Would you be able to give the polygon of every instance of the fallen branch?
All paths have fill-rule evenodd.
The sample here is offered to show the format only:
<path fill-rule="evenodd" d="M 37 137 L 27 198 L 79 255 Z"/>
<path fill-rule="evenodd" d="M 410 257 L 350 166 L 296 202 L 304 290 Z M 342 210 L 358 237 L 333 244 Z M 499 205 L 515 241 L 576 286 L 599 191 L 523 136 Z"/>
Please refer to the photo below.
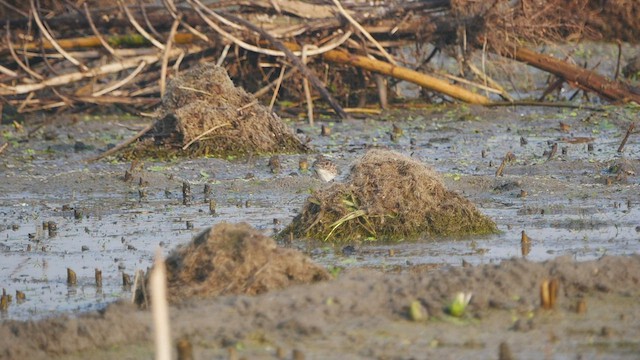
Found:
<path fill-rule="evenodd" d="M 521 48 L 516 49 L 512 56 L 517 60 L 526 63 L 537 68 L 554 74 L 565 79 L 569 82 L 582 89 L 594 92 L 608 99 L 616 101 L 625 102 L 633 101 L 640 104 L 640 94 L 634 93 L 626 84 L 609 79 L 592 71 L 576 66 L 567 63 L 547 55 L 539 54 L 526 48 Z"/>
<path fill-rule="evenodd" d="M 486 105 L 490 103 L 490 99 L 482 95 L 476 94 L 458 86 L 452 85 L 445 81 L 401 66 L 395 66 L 391 64 L 362 56 L 354 55 L 342 50 L 333 50 L 322 55 L 325 60 L 337 63 L 347 64 L 361 68 L 365 70 L 372 71 L 417 84 L 424 88 L 442 93 L 451 97 L 468 103 Z"/>

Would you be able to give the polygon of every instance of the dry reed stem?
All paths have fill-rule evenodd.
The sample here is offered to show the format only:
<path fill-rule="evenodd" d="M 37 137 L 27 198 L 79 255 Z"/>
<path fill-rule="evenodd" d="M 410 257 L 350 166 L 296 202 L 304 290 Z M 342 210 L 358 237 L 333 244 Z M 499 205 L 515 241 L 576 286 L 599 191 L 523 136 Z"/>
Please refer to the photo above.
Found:
<path fill-rule="evenodd" d="M 394 65 L 398 65 L 394 59 L 375 39 L 370 33 L 355 20 L 352 16 L 348 14 L 342 6 L 339 0 L 332 0 L 334 4 L 337 8 L 341 15 L 344 17 L 359 31 L 382 53 L 389 63 Z"/>
<path fill-rule="evenodd" d="M 157 40 L 142 27 L 133 16 L 129 10 L 127 5 L 121 0 L 116 0 L 125 13 L 129 21 L 138 32 L 139 33 L 152 44 L 161 50 L 165 50 L 165 46 Z"/>
<path fill-rule="evenodd" d="M 119 58 L 116 54 L 116 52 L 103 37 L 96 27 L 91 16 L 88 6 L 89 5 L 85 2 L 84 4 L 85 16 L 94 34 L 98 39 L 104 48 L 113 56 L 117 59 Z"/>
<path fill-rule="evenodd" d="M 30 0 L 30 4 L 32 11 L 33 17 L 41 33 L 52 45 L 59 53 L 65 57 L 68 61 L 77 66 L 83 71 L 87 71 L 88 69 L 85 65 L 80 62 L 64 50 L 55 40 L 48 30 L 44 25 L 40 18 L 38 9 L 36 8 L 34 0 Z"/>
<path fill-rule="evenodd" d="M 103 158 L 110 155 L 114 154 L 129 145 L 148 132 L 154 127 L 155 123 L 153 121 L 149 124 L 132 137 L 103 153 L 95 157 L 88 159 L 87 162 L 93 162 Z"/>
<path fill-rule="evenodd" d="M 172 25 L 170 31 L 163 53 L 161 66 L 160 79 L 160 96 L 163 97 L 165 93 L 166 87 L 167 70 L 170 52 L 174 37 L 178 27 L 180 24 L 180 20 L 174 20 Z"/>
<path fill-rule="evenodd" d="M 273 111 L 273 107 L 277 98 L 282 82 L 284 78 L 284 74 L 286 69 L 286 65 L 283 64 L 281 67 L 279 76 L 275 83 L 275 88 L 271 99 L 268 108 L 271 113 Z M 270 88 L 272 84 L 268 84 L 268 88 L 266 87 L 262 89 L 261 90 Z M 259 97 L 259 92 L 254 93 L 254 96 Z M 292 72 L 288 73 L 291 74 Z"/>
<path fill-rule="evenodd" d="M 141 61 L 137 68 L 124 78 L 114 83 L 113 84 L 91 94 L 91 96 L 96 97 L 102 96 L 119 88 L 125 85 L 134 79 L 144 68 L 146 64 L 144 61 Z"/>
<path fill-rule="evenodd" d="M 167 295 L 167 285 L 166 266 L 162 254 L 161 248 L 157 248 L 156 254 L 153 268 L 150 275 L 151 297 L 151 305 L 154 322 L 155 354 L 155 360 L 171 360 L 171 345 L 170 332 L 169 315 Z"/>

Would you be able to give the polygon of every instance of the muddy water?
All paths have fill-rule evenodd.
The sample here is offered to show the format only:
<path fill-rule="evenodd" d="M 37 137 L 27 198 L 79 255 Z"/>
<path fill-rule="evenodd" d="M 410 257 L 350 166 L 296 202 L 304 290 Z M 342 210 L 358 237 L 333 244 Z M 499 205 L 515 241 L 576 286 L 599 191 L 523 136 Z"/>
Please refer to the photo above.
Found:
<path fill-rule="evenodd" d="M 277 174 L 270 173 L 267 156 L 244 159 L 202 159 L 165 162 L 146 161 L 134 169 L 132 180 L 124 181 L 125 172 L 132 164 L 106 160 L 88 165 L 84 160 L 131 135 L 142 122 L 137 119 L 86 119 L 76 123 L 56 118 L 30 139 L 6 125 L 1 128 L 10 146 L 2 155 L 0 170 L 0 285 L 11 294 L 23 290 L 28 300 L 19 304 L 14 300 L 7 311 L 0 314 L 3 319 L 31 319 L 98 308 L 117 299 L 130 297 L 130 289 L 122 285 L 122 272 L 133 276 L 137 269 L 147 269 L 158 245 L 166 251 L 186 242 L 203 229 L 219 221 L 246 221 L 270 236 L 281 229 L 293 218 L 310 191 L 325 185 L 297 167 L 300 155 L 282 155 L 282 170 Z M 349 164 L 371 146 L 387 147 L 408 154 L 434 167 L 443 177 L 448 187 L 466 195 L 498 223 L 501 234 L 460 239 L 444 238 L 395 243 L 368 243 L 332 245 L 297 239 L 290 245 L 308 252 L 319 263 L 334 268 L 363 266 L 397 270 L 412 265 L 461 266 L 463 260 L 472 264 L 493 263 L 509 258 L 523 256 L 520 241 L 523 229 L 532 240 L 528 260 L 543 260 L 567 254 L 578 260 L 637 253 L 640 246 L 640 183 L 634 169 L 639 169 L 640 141 L 633 134 L 622 155 L 616 151 L 635 110 L 619 108 L 600 113 L 571 109 L 500 108 L 492 109 L 458 106 L 392 112 L 378 117 L 326 124 L 332 127 L 332 136 L 322 137 L 318 128 L 297 122 L 291 124 L 310 137 L 316 150 L 333 159 L 340 167 L 339 181 L 348 175 Z M 609 170 L 609 166 L 624 158 L 631 171 L 620 181 Z M 498 165 L 509 150 L 516 155 L 515 163 L 507 166 L 502 177 L 495 176 Z M 217 204 L 215 214 L 211 214 L 203 192 L 204 184 L 212 185 L 211 197 Z M 190 206 L 183 205 L 182 183 L 189 182 L 193 196 Z M 393 143 L 389 136 L 392 122 L 404 129 L 404 135 Z M 78 285 L 66 285 L 66 268 L 72 268 L 78 274 Z M 102 269 L 103 287 L 95 288 L 94 269 Z M 586 143 L 572 144 L 566 139 L 593 138 L 591 149 Z M 42 229 L 44 221 L 57 224 L 57 234 Z M 557 142 L 558 152 L 549 159 L 542 154 Z M 43 140 L 43 136 L 54 131 L 54 140 Z M 559 121 L 571 126 L 561 130 Z"/>

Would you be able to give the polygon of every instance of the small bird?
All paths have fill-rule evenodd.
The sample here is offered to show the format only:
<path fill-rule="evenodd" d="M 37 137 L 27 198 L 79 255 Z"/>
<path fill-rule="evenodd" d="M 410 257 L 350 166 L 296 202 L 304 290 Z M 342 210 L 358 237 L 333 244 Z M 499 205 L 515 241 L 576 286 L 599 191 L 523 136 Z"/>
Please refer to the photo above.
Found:
<path fill-rule="evenodd" d="M 337 166 L 332 162 L 328 159 L 321 155 L 319 155 L 313 165 L 314 170 L 316 174 L 319 178 L 325 182 L 329 182 L 333 180 L 337 176 L 338 172 Z"/>

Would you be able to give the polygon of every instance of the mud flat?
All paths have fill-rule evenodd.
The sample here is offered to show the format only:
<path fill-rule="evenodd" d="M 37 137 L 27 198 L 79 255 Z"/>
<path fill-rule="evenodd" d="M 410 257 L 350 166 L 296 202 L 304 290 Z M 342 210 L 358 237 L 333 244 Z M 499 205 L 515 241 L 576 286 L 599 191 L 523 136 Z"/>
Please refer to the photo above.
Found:
<path fill-rule="evenodd" d="M 482 108 L 456 106 L 392 112 L 381 117 L 330 123 L 332 136 L 320 136 L 320 130 L 296 121 L 288 124 L 308 135 L 315 150 L 333 160 L 342 171 L 336 181 L 342 181 L 351 163 L 372 147 L 389 148 L 438 170 L 447 188 L 467 198 L 497 224 L 498 234 L 460 237 L 428 237 L 402 242 L 359 242 L 334 244 L 298 239 L 278 245 L 298 248 L 338 278 L 314 285 L 297 286 L 256 296 L 223 296 L 213 300 L 188 302 L 171 309 L 173 338 L 190 340 L 197 358 L 228 358 L 230 350 L 248 358 L 274 358 L 279 351 L 289 357 L 296 348 L 308 358 L 326 358 L 339 353 L 344 358 L 424 358 L 496 358 L 503 342 L 516 359 L 594 357 L 635 358 L 638 351 L 638 246 L 640 242 L 639 166 L 640 144 L 635 133 L 621 154 L 616 151 L 635 113 L 633 109 L 618 108 L 596 113 L 580 109 Z M 149 266 L 158 245 L 168 254 L 176 245 L 185 244 L 205 228 L 221 222 L 247 222 L 268 237 L 280 232 L 297 214 L 312 191 L 328 186 L 297 167 L 302 155 L 280 155 L 281 171 L 274 173 L 268 168 L 269 156 L 238 158 L 127 162 L 105 161 L 89 164 L 84 161 L 135 133 L 144 123 L 139 119 L 110 119 L 72 116 L 53 120 L 30 137 L 2 124 L 4 139 L 11 144 L 2 154 L 0 169 L 0 285 L 12 296 L 17 289 L 27 296 L 22 303 L 15 298 L 0 315 L 0 356 L 7 358 L 147 358 L 152 355 L 150 314 L 125 303 L 131 298 L 130 289 L 122 284 L 123 273 L 130 275 Z M 559 279 L 558 302 L 554 310 L 540 310 L 540 283 L 553 279 Z M 464 317 L 449 316 L 445 311 L 459 292 L 473 293 Z M 72 267 L 78 275 L 76 286 L 66 284 L 66 267 Z M 495 173 L 509 151 L 516 156 L 497 178 Z M 412 322 L 409 315 L 412 304 L 423 312 L 425 320 Z M 191 204 L 183 205 L 182 190 L 185 182 L 191 185 Z M 94 268 L 102 269 L 103 286 L 95 287 Z M 404 130 L 403 135 L 391 140 L 392 123 Z M 521 232 L 525 230 L 531 246 L 523 252 Z M 587 312 L 575 310 L 583 299 Z M 215 200 L 215 214 L 210 213 L 210 200 Z"/>

